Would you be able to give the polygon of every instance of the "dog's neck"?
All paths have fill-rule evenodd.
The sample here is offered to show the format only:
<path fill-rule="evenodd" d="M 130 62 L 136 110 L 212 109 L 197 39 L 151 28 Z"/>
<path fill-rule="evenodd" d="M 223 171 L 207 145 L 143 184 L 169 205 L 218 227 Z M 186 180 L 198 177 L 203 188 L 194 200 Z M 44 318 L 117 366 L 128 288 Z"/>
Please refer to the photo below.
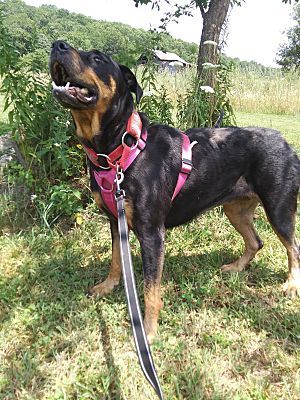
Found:
<path fill-rule="evenodd" d="M 126 124 L 134 108 L 133 98 L 130 94 L 126 99 L 121 102 L 114 101 L 103 113 L 101 106 L 91 110 L 71 110 L 76 127 L 76 133 L 80 141 L 87 146 L 93 148 L 98 153 L 108 154 L 121 143 L 122 136 L 126 130 Z"/>

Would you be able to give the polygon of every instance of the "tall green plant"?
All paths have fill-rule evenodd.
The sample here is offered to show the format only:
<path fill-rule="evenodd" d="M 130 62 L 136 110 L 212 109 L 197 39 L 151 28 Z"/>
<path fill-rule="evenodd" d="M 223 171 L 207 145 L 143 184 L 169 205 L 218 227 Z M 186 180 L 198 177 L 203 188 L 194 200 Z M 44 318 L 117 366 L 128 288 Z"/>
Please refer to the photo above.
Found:
<path fill-rule="evenodd" d="M 48 76 L 40 71 L 39 67 L 33 65 L 29 66 L 15 49 L 3 26 L 3 15 L 0 14 L 0 51 L 2 55 L 0 65 L 0 73 L 2 80 L 1 92 L 5 94 L 5 109 L 10 109 L 8 114 L 14 138 L 18 145 L 25 161 L 26 167 L 11 165 L 10 170 L 11 174 L 9 179 L 11 183 L 20 183 L 26 187 L 35 200 L 32 204 L 38 215 L 46 214 L 42 211 L 47 209 L 48 225 L 56 219 L 58 215 L 70 215 L 76 212 L 80 206 L 78 191 L 71 182 L 70 177 L 78 176 L 78 165 L 83 170 L 83 155 L 71 145 L 70 147 L 73 128 L 68 113 L 54 102 Z M 66 203 L 66 191 L 69 195 Z M 28 202 L 26 199 L 24 204 L 28 206 Z"/>
<path fill-rule="evenodd" d="M 147 62 L 142 66 L 141 83 L 144 93 L 140 106 L 140 110 L 146 112 L 151 122 L 158 122 L 172 125 L 173 123 L 172 117 L 173 109 L 173 105 L 168 95 L 167 90 L 163 85 L 159 85 L 157 81 L 158 71 L 158 65 L 155 64 L 153 60 L 153 53 L 159 44 L 160 42 L 161 34 L 157 32 L 152 32 L 151 39 L 143 55 Z"/>
<path fill-rule="evenodd" d="M 177 119 L 181 129 L 186 129 L 192 127 L 200 127 L 209 126 L 209 112 L 210 106 L 209 99 L 210 93 L 207 93 L 199 81 L 197 74 L 193 78 L 187 90 L 184 94 L 179 94 L 177 102 Z"/>
<path fill-rule="evenodd" d="M 235 125 L 236 121 L 234 111 L 230 99 L 230 93 L 232 86 L 232 80 L 231 78 L 234 66 L 233 62 L 221 58 L 219 64 L 216 84 L 215 91 L 215 100 L 212 111 L 210 109 L 211 115 L 211 127 L 215 124 L 219 117 L 221 110 L 224 114 L 222 125 L 225 126 Z"/>
<path fill-rule="evenodd" d="M 217 68 L 218 70 L 216 85 L 214 89 L 204 84 L 199 78 L 197 74 L 194 75 L 187 90 L 184 94 L 178 96 L 177 107 L 177 119 L 180 126 L 184 129 L 191 127 L 213 127 L 217 121 L 222 111 L 225 114 L 222 122 L 222 126 L 226 126 L 235 124 L 235 118 L 233 109 L 230 102 L 229 96 L 231 85 L 231 80 L 230 75 L 232 71 L 232 65 L 221 60 L 220 64 L 214 65 L 207 63 L 206 68 Z"/>

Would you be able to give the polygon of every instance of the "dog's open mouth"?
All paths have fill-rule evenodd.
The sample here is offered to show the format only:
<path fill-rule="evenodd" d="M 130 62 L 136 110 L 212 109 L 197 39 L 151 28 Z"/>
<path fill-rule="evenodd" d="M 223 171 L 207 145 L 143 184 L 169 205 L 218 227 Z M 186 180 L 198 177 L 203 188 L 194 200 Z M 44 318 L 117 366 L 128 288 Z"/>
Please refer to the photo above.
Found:
<path fill-rule="evenodd" d="M 88 87 L 81 83 L 74 81 L 67 73 L 65 68 L 59 63 L 55 63 L 52 68 L 52 77 L 53 79 L 52 84 L 53 90 L 53 94 L 60 103 L 66 106 L 72 107 L 79 108 L 92 105 L 97 102 L 97 94 L 94 88 Z"/>

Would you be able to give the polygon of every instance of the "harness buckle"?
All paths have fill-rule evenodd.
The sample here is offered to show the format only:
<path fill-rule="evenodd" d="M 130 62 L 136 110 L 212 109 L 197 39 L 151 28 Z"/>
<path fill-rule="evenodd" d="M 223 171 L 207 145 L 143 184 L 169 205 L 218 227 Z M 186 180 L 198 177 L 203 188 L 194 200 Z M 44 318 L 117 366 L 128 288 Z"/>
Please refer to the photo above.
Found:
<path fill-rule="evenodd" d="M 119 164 L 117 164 L 116 175 L 116 177 L 114 181 L 116 184 L 117 190 L 121 189 L 120 188 L 121 183 L 124 181 L 124 174 L 122 169 Z"/>
<path fill-rule="evenodd" d="M 185 158 L 182 158 L 182 165 L 181 170 L 180 172 L 188 175 L 190 174 L 193 167 L 192 161 Z"/>

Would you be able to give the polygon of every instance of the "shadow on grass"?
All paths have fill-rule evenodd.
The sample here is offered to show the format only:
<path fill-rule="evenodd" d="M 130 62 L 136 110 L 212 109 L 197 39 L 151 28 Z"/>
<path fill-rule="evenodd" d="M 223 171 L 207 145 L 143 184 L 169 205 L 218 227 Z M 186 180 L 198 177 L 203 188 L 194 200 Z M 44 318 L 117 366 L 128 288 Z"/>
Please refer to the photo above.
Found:
<path fill-rule="evenodd" d="M 286 273 L 272 270 L 262 261 L 252 263 L 245 272 L 238 274 L 220 274 L 220 266 L 235 259 L 236 255 L 227 249 L 198 255 L 190 255 L 166 256 L 163 277 L 163 285 L 172 288 L 167 290 L 166 294 L 173 309 L 180 311 L 182 304 L 192 310 L 204 304 L 208 307 L 229 307 L 243 316 L 244 307 L 257 308 L 261 309 L 262 303 L 266 312 L 273 312 L 276 308 L 276 298 L 273 298 L 274 306 L 270 305 L 266 295 L 255 290 L 265 286 L 277 285 L 284 282 Z M 2 304 L 5 311 L 0 318 L 0 322 L 5 323 L 14 313 L 14 307 L 25 307 L 31 304 L 43 305 L 43 311 L 48 313 L 48 323 L 62 321 L 64 316 L 69 314 L 76 304 L 81 301 L 88 289 L 96 283 L 106 278 L 110 261 L 108 257 L 98 264 L 93 261 L 83 269 L 84 255 L 79 248 L 67 248 L 58 256 L 50 253 L 44 258 L 44 246 L 40 246 L 35 242 L 31 252 L 32 257 L 39 259 L 38 268 L 32 270 L 30 265 L 24 264 L 20 269 L 19 274 L 5 281 L 0 285 Z M 139 298 L 143 299 L 143 275 L 140 257 L 133 255 Z M 126 302 L 122 284 L 110 296 L 113 302 L 120 303 Z M 47 247 L 51 248 L 51 239 L 48 239 Z M 245 298 L 249 297 L 249 301 L 243 304 Z M 101 249 L 107 252 L 107 245 Z M 278 292 L 278 299 L 283 295 Z"/>
<path fill-rule="evenodd" d="M 108 390 L 111 399 L 116 400 L 123 400 L 124 398 L 121 391 L 120 372 L 119 368 L 116 365 L 114 359 L 109 331 L 107 327 L 106 321 L 100 306 L 97 308 L 99 319 L 99 324 L 101 335 L 101 340 L 104 352 L 105 361 L 111 377 Z"/>
<path fill-rule="evenodd" d="M 32 266 L 27 262 L 19 267 L 18 273 L 0 283 L 0 325 L 9 331 L 10 325 L 18 329 L 21 324 L 21 333 L 14 338 L 13 352 L 8 352 L 5 358 L 5 366 L 2 371 L 3 379 L 0 384 L 0 397 L 13 398 L 26 389 L 34 398 L 38 398 L 47 380 L 47 372 L 41 372 L 39 358 L 44 358 L 49 362 L 54 361 L 56 357 L 67 352 L 71 361 L 77 350 L 76 345 L 69 337 L 74 332 L 85 329 L 90 320 L 96 320 L 99 327 L 99 335 L 105 359 L 106 369 L 101 368 L 101 373 L 93 377 L 94 381 L 88 385 L 92 398 L 98 398 L 104 396 L 108 399 L 122 400 L 119 378 L 120 373 L 114 362 L 108 327 L 100 306 L 95 311 L 94 302 L 85 298 L 86 289 L 94 283 L 94 277 L 99 274 L 99 270 L 104 269 L 102 264 L 84 268 L 84 253 L 77 247 L 72 248 L 67 242 L 63 244 L 61 252 L 50 252 L 56 245 L 57 237 L 42 237 L 35 240 L 29 248 L 30 260 L 34 260 Z M 70 398 L 76 398 L 78 391 L 84 391 L 85 372 L 80 372 L 79 385 L 70 388 Z M 103 376 L 107 380 L 110 376 L 110 383 L 107 388 L 102 380 Z M 101 249 L 106 252 L 106 244 Z M 109 259 L 104 259 L 104 264 L 108 263 Z M 102 271 L 104 279 L 106 271 Z M 84 362 L 82 369 L 84 371 Z"/>
<path fill-rule="evenodd" d="M 30 253 L 36 262 L 36 266 L 25 264 L 20 267 L 17 275 L 6 280 L 0 285 L 1 301 L 3 310 L 0 322 L 7 326 L 20 309 L 26 309 L 28 314 L 22 316 L 27 339 L 19 342 L 15 358 L 6 359 L 7 367 L 5 373 L 7 383 L 6 390 L 14 392 L 23 389 L 25 377 L 28 386 L 34 380 L 40 388 L 45 379 L 39 370 L 37 362 L 27 346 L 40 347 L 43 339 L 55 337 L 59 326 L 62 330 L 71 324 L 75 330 L 76 319 L 70 317 L 75 310 L 89 308 L 89 304 L 85 297 L 86 290 L 98 280 L 105 280 L 110 259 L 105 257 L 99 265 L 93 262 L 83 268 L 84 254 L 79 247 L 73 247 L 66 241 L 59 253 L 50 252 L 56 238 L 40 238 L 41 243 L 34 241 L 30 248 Z M 298 317 L 296 312 L 286 312 L 279 300 L 281 293 L 270 301 L 268 293 L 260 292 L 259 288 L 284 282 L 284 273 L 275 272 L 261 261 L 252 264 L 249 270 L 238 275 L 221 275 L 219 269 L 222 264 L 230 262 L 237 257 L 228 249 L 197 255 L 166 256 L 163 284 L 166 288 L 165 299 L 165 310 L 169 308 L 174 312 L 179 313 L 183 310 L 198 310 L 204 307 L 209 310 L 225 309 L 229 316 L 250 321 L 253 329 L 257 331 L 265 330 L 269 337 L 284 340 L 290 351 L 296 351 L 294 344 L 299 343 Z M 114 361 L 109 330 L 101 306 L 97 306 L 97 316 L 108 374 L 110 378 L 108 393 L 111 399 L 122 399 L 120 376 L 120 372 Z M 142 269 L 140 257 L 133 255 L 133 261 L 135 265 L 139 296 L 142 300 Z M 111 295 L 112 303 L 126 303 L 124 292 L 122 286 Z M 49 359 L 60 351 L 46 344 L 44 349 Z M 63 349 L 71 353 L 75 350 L 67 345 Z M 103 245 L 99 251 L 108 252 L 107 245 Z M 23 379 L 15 379 L 21 374 Z M 45 239 L 47 249 L 45 253 Z M 88 323 L 88 319 L 81 324 Z"/>

